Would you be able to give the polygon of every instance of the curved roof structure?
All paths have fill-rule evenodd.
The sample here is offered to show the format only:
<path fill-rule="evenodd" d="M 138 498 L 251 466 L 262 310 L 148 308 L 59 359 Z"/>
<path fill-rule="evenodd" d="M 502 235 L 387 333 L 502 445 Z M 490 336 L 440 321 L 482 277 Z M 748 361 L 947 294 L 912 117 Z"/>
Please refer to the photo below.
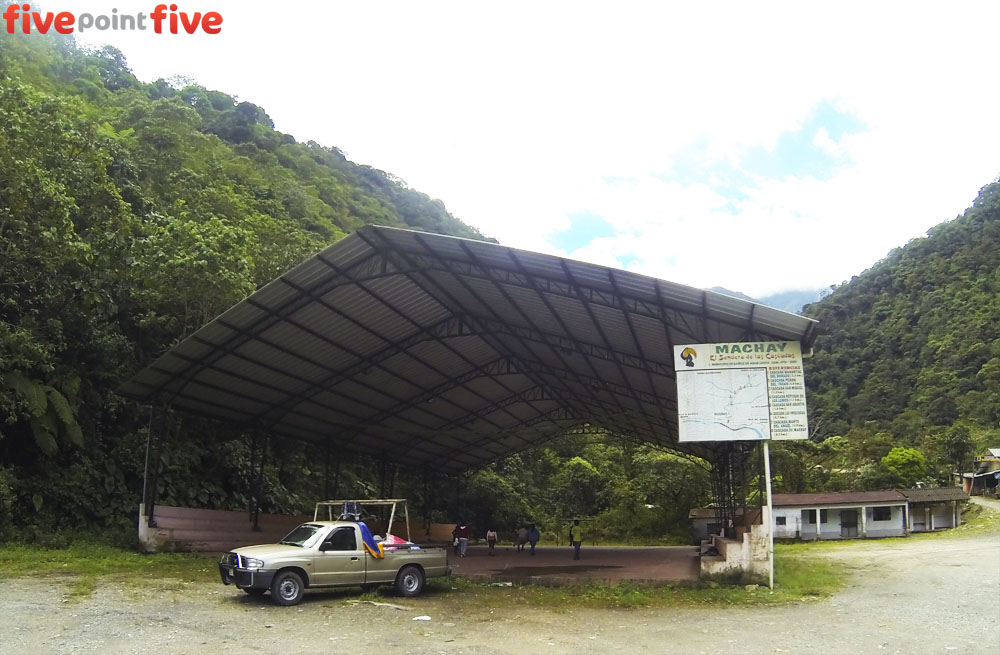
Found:
<path fill-rule="evenodd" d="M 797 339 L 807 351 L 816 337 L 814 320 L 735 298 L 619 270 L 484 242 L 369 225 L 318 253 L 217 317 L 125 383 L 118 392 L 133 399 L 165 401 L 176 409 L 290 437 L 382 457 L 406 465 L 454 474 L 531 447 L 578 427 L 596 428 L 702 456 L 707 444 L 677 443 L 676 389 L 672 353 L 674 344 Z"/>

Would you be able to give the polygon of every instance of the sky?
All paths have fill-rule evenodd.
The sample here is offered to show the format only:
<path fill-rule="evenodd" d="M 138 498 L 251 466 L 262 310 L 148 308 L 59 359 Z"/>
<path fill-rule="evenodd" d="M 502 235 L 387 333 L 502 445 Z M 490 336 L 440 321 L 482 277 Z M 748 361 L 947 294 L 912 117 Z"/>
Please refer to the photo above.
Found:
<path fill-rule="evenodd" d="M 181 11 L 218 11 L 224 18 L 218 35 L 91 31 L 78 36 L 84 44 L 112 43 L 124 52 L 135 74 L 144 81 L 180 75 L 264 107 L 280 131 L 342 149 L 353 161 L 385 170 L 444 203 L 454 215 L 507 245 L 626 269 L 697 287 L 720 286 L 757 297 L 789 289 L 817 289 L 848 280 L 931 227 L 964 211 L 980 188 L 1000 175 L 1000 86 L 995 81 L 1000 3 L 706 2 L 341 2 L 256 3 L 215 0 L 177 0 Z M 151 12 L 155 2 L 50 0 L 44 10 L 101 13 Z"/>

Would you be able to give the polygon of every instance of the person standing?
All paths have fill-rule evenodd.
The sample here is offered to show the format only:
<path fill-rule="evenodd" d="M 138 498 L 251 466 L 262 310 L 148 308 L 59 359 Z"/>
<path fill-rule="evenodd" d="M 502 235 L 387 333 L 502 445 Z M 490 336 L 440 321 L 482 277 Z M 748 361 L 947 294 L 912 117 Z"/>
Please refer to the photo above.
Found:
<path fill-rule="evenodd" d="M 530 554 L 533 556 L 535 553 L 536 544 L 540 539 L 540 535 L 539 531 L 536 526 L 532 522 L 529 526 L 527 537 L 530 545 Z"/>
<path fill-rule="evenodd" d="M 569 539 L 574 551 L 573 560 L 580 560 L 580 550 L 583 539 L 583 530 L 579 523 L 579 520 L 574 520 L 572 525 L 570 528 Z"/>
<path fill-rule="evenodd" d="M 456 528 L 455 533 L 459 543 L 459 557 L 465 557 L 467 553 L 470 533 L 469 527 L 467 525 L 464 521 L 460 521 Z"/>
<path fill-rule="evenodd" d="M 494 551 L 497 540 L 497 532 L 491 527 L 486 534 L 486 538 L 489 549 L 489 555 L 492 556 L 496 553 Z"/>
<path fill-rule="evenodd" d="M 517 536 L 515 544 L 518 553 L 524 551 L 524 547 L 528 540 L 528 532 L 527 528 L 522 525 L 517 531 Z"/>

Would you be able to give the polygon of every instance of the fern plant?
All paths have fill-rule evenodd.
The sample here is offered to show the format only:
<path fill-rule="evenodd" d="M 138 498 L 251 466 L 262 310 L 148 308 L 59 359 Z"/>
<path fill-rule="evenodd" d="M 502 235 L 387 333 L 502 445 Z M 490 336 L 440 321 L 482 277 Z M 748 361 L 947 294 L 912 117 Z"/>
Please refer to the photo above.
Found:
<path fill-rule="evenodd" d="M 52 386 L 32 379 L 16 371 L 8 371 L 0 375 L 0 388 L 9 389 L 20 398 L 25 407 L 31 432 L 37 446 L 45 455 L 54 455 L 58 450 L 58 436 L 62 436 L 74 445 L 82 447 L 84 443 L 83 435 L 71 404 L 61 392 Z"/>

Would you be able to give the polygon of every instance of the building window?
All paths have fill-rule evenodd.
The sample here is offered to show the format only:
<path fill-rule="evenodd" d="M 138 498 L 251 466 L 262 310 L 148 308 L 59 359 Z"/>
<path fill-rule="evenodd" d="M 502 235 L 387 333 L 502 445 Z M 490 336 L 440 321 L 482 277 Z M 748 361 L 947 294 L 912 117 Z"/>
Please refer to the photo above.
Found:
<path fill-rule="evenodd" d="M 782 516 L 779 516 L 775 517 L 775 524 L 779 526 L 785 526 L 786 524 L 786 517 Z"/>
<path fill-rule="evenodd" d="M 816 523 L 816 510 L 806 510 L 806 520 L 808 524 L 813 525 Z M 822 509 L 820 512 L 820 523 L 827 523 L 828 519 L 826 509 Z"/>
<path fill-rule="evenodd" d="M 891 507 L 873 507 L 873 521 L 887 521 L 891 520 Z"/>

